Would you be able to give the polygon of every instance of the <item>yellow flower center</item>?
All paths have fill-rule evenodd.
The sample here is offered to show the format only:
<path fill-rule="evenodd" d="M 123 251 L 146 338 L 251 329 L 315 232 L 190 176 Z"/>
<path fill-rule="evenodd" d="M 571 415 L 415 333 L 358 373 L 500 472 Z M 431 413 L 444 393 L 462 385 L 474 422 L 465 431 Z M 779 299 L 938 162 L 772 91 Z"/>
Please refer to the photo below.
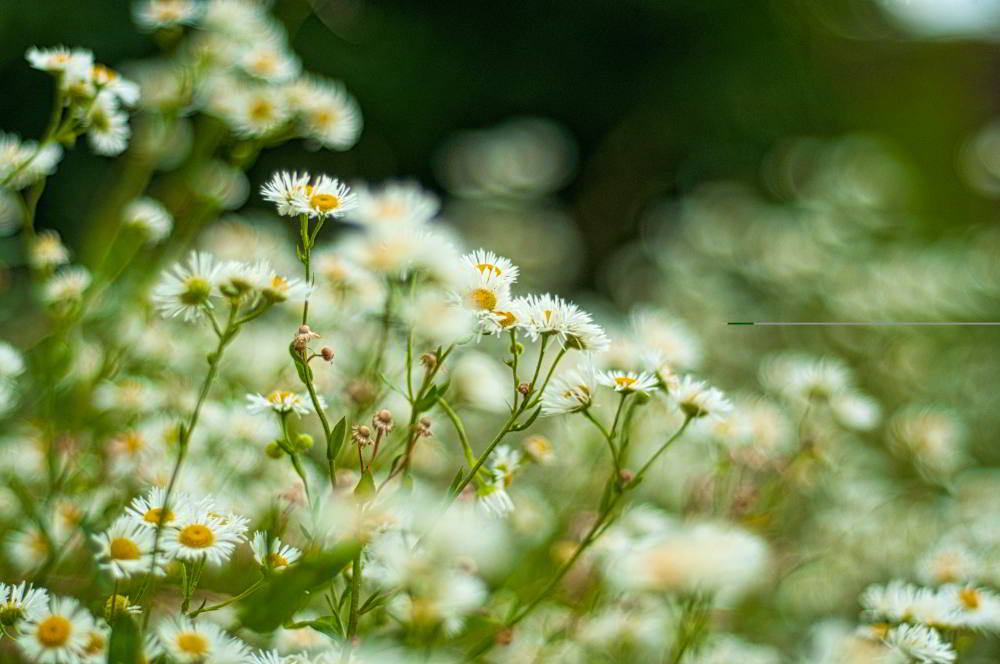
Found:
<path fill-rule="evenodd" d="M 67 618 L 60 616 L 53 615 L 48 617 L 38 625 L 36 635 L 37 640 L 45 647 L 50 648 L 58 648 L 66 644 L 69 639 L 72 632 L 72 624 Z"/>
<path fill-rule="evenodd" d="M 252 119 L 258 122 L 266 122 L 272 120 L 275 116 L 273 104 L 264 99 L 256 99 L 251 104 L 249 110 L 249 114 Z"/>
<path fill-rule="evenodd" d="M 120 440 L 124 445 L 128 453 L 133 455 L 141 451 L 145 445 L 143 438 L 138 432 L 130 431 L 123 435 Z"/>
<path fill-rule="evenodd" d="M 283 556 L 277 553 L 270 553 L 267 557 L 267 561 L 271 567 L 278 568 L 287 566 L 289 563 L 287 559 Z"/>
<path fill-rule="evenodd" d="M 39 556 L 47 556 L 49 551 L 48 543 L 44 536 L 40 531 L 32 534 L 28 542 L 28 545 L 32 552 Z"/>
<path fill-rule="evenodd" d="M 88 635 L 88 640 L 84 648 L 84 653 L 88 655 L 97 655 L 104 647 L 105 641 L 102 635 L 96 632 L 90 632 Z"/>
<path fill-rule="evenodd" d="M 265 75 L 274 73 L 277 69 L 277 59 L 274 53 L 266 51 L 261 53 L 255 58 L 251 64 L 251 69 L 257 73 Z"/>
<path fill-rule="evenodd" d="M 637 379 L 629 376 L 616 376 L 614 379 L 615 384 L 620 387 L 627 388 L 631 387 L 636 384 Z"/>
<path fill-rule="evenodd" d="M 206 278 L 197 275 L 187 277 L 184 283 L 184 289 L 179 298 L 180 302 L 186 305 L 199 305 L 207 302 L 212 290 L 212 285 Z"/>
<path fill-rule="evenodd" d="M 500 268 L 494 264 L 488 263 L 480 263 L 476 265 L 476 267 L 480 273 L 492 272 L 496 276 L 500 276 L 502 272 Z"/>
<path fill-rule="evenodd" d="M 292 397 L 293 393 L 289 391 L 281 390 L 274 390 L 267 397 L 268 401 L 275 405 L 283 405 Z"/>
<path fill-rule="evenodd" d="M 155 524 L 168 523 L 174 520 L 175 515 L 172 511 L 168 510 L 164 513 L 162 508 L 158 507 L 148 509 L 144 514 L 143 517 L 144 522 Z"/>
<path fill-rule="evenodd" d="M 338 117 L 334 111 L 329 109 L 320 109 L 311 113 L 311 119 L 313 124 L 320 127 L 324 127 L 329 125 L 336 121 Z"/>
<path fill-rule="evenodd" d="M 489 290 L 484 288 L 476 288 L 470 293 L 470 298 L 474 306 L 481 310 L 488 311 L 492 311 L 497 304 L 497 299 L 496 294 Z"/>
<path fill-rule="evenodd" d="M 178 635 L 176 639 L 176 644 L 179 650 L 186 654 L 196 656 L 203 656 L 208 653 L 209 647 L 208 640 L 200 634 L 191 632 L 185 632 Z"/>
<path fill-rule="evenodd" d="M 959 598 L 963 606 L 968 610 L 974 610 L 979 608 L 980 604 L 980 599 L 979 592 L 973 588 L 963 588 L 959 593 Z"/>
<path fill-rule="evenodd" d="M 198 524 L 192 524 L 184 527 L 180 532 L 179 540 L 185 547 L 200 549 L 209 547 L 215 542 L 215 536 L 211 529 L 204 525 Z"/>
<path fill-rule="evenodd" d="M 340 207 L 340 201 L 338 197 L 332 194 L 322 193 L 315 194 L 310 197 L 310 206 L 322 212 L 329 212 Z"/>
<path fill-rule="evenodd" d="M 140 551 L 138 545 L 132 540 L 125 538 L 116 538 L 111 541 L 109 549 L 111 559 L 119 560 L 136 560 L 140 558 Z"/>
<path fill-rule="evenodd" d="M 879 638 L 885 638 L 888 634 L 890 630 L 890 625 L 883 623 L 879 623 L 871 626 L 871 630 L 874 637 Z"/>
<path fill-rule="evenodd" d="M 495 312 L 499 316 L 498 324 L 503 328 L 508 328 L 515 324 L 517 321 L 516 317 L 513 312 L 506 311 L 499 311 Z"/>

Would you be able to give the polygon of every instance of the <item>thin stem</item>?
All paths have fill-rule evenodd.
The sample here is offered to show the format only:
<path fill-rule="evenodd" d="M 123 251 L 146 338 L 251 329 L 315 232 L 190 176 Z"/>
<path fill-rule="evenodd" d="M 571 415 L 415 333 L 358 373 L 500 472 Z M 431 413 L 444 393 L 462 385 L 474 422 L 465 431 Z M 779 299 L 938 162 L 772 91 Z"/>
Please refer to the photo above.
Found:
<path fill-rule="evenodd" d="M 451 422 L 461 443 L 466 460 L 471 468 L 475 463 L 476 459 L 463 424 L 459 416 L 450 405 L 443 397 L 438 397 L 438 404 Z"/>
<path fill-rule="evenodd" d="M 684 421 L 677 431 L 658 449 L 640 469 L 636 474 L 633 480 L 629 483 L 628 487 L 634 486 L 640 481 L 642 477 L 653 464 L 667 449 L 675 441 L 683 434 L 692 420 L 692 417 L 686 417 Z"/>
<path fill-rule="evenodd" d="M 219 603 L 208 606 L 203 606 L 191 612 L 189 615 L 192 618 L 196 617 L 201 614 L 218 610 L 243 599 L 253 593 L 264 583 L 265 576 L 256 581 L 239 594 Z"/>
<path fill-rule="evenodd" d="M 355 554 L 352 564 L 351 595 L 350 608 L 347 638 L 349 642 L 356 636 L 358 627 L 360 596 L 362 572 L 362 549 L 360 546 Z"/>
<path fill-rule="evenodd" d="M 589 421 L 599 430 L 607 443 L 616 474 L 620 475 L 620 465 L 618 452 L 615 446 L 612 435 L 602 423 L 594 417 L 587 408 L 580 412 Z"/>
<path fill-rule="evenodd" d="M 305 273 L 305 284 L 311 285 L 311 247 L 309 239 L 309 221 L 307 215 L 300 215 L 301 252 L 300 259 L 303 264 Z M 306 325 L 308 321 L 309 299 L 307 294 L 304 300 L 302 318 L 302 325 Z"/>

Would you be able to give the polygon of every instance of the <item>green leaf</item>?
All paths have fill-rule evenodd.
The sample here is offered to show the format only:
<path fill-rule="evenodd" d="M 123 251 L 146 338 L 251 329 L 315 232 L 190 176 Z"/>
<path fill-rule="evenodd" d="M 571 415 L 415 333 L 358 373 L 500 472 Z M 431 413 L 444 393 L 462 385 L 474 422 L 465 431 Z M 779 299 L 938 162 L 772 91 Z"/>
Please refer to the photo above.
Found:
<path fill-rule="evenodd" d="M 140 664 L 143 660 L 142 641 L 138 626 L 128 614 L 123 613 L 116 616 L 112 624 L 112 629 L 109 641 L 107 664 Z"/>
<path fill-rule="evenodd" d="M 270 632 L 285 623 L 298 611 L 308 603 L 312 592 L 325 586 L 352 560 L 360 545 L 356 541 L 343 542 L 328 550 L 304 556 L 299 562 L 280 573 L 272 575 L 259 591 L 241 602 L 240 619 L 244 626 L 258 632 Z"/>
<path fill-rule="evenodd" d="M 453 494 L 462 481 L 464 476 L 463 468 L 459 468 L 455 476 L 449 485 L 448 494 Z"/>
<path fill-rule="evenodd" d="M 359 610 L 359 615 L 363 615 L 378 608 L 387 601 L 391 594 L 390 592 L 384 591 L 377 591 L 367 598 L 361 606 Z"/>
<path fill-rule="evenodd" d="M 425 393 L 423 397 L 416 402 L 414 409 L 419 412 L 425 412 L 431 409 L 436 403 L 440 395 L 439 392 L 439 387 L 435 385 L 430 387 Z"/>
<path fill-rule="evenodd" d="M 346 416 L 343 416 L 334 427 L 327 442 L 327 457 L 328 461 L 334 461 L 342 448 L 346 440 L 347 424 Z"/>

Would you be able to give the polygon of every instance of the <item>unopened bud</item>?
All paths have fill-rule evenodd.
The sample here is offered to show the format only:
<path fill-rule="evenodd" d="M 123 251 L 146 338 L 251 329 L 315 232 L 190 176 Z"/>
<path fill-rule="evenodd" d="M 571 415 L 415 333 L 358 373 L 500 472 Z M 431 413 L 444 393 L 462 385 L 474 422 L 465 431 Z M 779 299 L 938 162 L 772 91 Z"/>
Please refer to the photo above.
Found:
<path fill-rule="evenodd" d="M 362 380 L 358 380 L 350 383 L 346 390 L 348 396 L 356 406 L 363 407 L 371 403 L 375 397 L 375 389 L 369 382 Z"/>
<path fill-rule="evenodd" d="M 292 345 L 296 352 L 300 353 L 304 353 L 310 341 L 313 339 L 319 338 L 320 335 L 312 331 L 308 325 L 303 324 L 298 329 L 295 335 L 294 334 Z"/>
<path fill-rule="evenodd" d="M 325 346 L 320 349 L 320 354 L 323 360 L 329 362 L 334 359 L 334 351 L 330 346 Z"/>
<path fill-rule="evenodd" d="M 265 452 L 267 456 L 273 459 L 280 459 L 284 455 L 284 451 L 281 447 L 276 441 L 271 441 L 265 448 Z"/>
<path fill-rule="evenodd" d="M 420 358 L 420 363 L 428 370 L 433 370 L 437 366 L 438 362 L 437 356 L 432 353 L 423 353 Z"/>
<path fill-rule="evenodd" d="M 635 478 L 635 474 L 633 471 L 626 469 L 622 469 L 619 473 L 619 478 L 622 484 L 627 484 L 631 482 Z"/>
<path fill-rule="evenodd" d="M 416 428 L 417 432 L 420 437 L 430 437 L 431 435 L 432 420 L 427 417 L 421 417 L 418 423 Z"/>
<path fill-rule="evenodd" d="M 310 435 L 305 433 L 301 433 L 296 436 L 294 443 L 294 447 L 297 452 L 306 452 L 314 445 L 314 438 Z"/>
<path fill-rule="evenodd" d="M 129 597 L 125 595 L 116 594 L 109 597 L 105 604 L 104 611 L 105 620 L 111 622 L 114 617 L 126 614 L 130 606 Z"/>
<path fill-rule="evenodd" d="M 526 383 L 522 383 L 518 385 L 517 390 L 520 394 L 524 395 L 528 395 L 531 391 L 531 386 Z"/>
<path fill-rule="evenodd" d="M 506 628 L 501 630 L 496 634 L 495 639 L 496 644 L 502 646 L 508 646 L 513 640 L 514 634 L 513 629 Z"/>
<path fill-rule="evenodd" d="M 358 445 L 363 447 L 371 444 L 371 429 L 365 425 L 354 425 L 352 428 L 352 440 Z"/>

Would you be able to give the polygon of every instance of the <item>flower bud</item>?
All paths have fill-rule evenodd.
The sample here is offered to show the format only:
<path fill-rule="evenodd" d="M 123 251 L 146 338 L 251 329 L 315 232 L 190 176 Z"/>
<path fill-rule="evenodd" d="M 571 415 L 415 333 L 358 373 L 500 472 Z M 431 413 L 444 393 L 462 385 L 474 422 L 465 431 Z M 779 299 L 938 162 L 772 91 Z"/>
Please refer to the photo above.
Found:
<path fill-rule="evenodd" d="M 517 386 L 517 391 L 522 395 L 528 395 L 531 391 L 531 386 L 526 383 L 522 383 Z"/>
<path fill-rule="evenodd" d="M 393 417 L 390 411 L 386 409 L 381 409 L 373 417 L 372 423 L 375 428 L 383 433 L 389 433 L 393 428 Z"/>
<path fill-rule="evenodd" d="M 306 433 L 301 433 L 296 436 L 294 443 L 294 449 L 298 452 L 306 452 L 313 446 L 314 440 L 312 436 Z"/>
<path fill-rule="evenodd" d="M 321 356 L 324 361 L 331 362 L 334 358 L 334 350 L 328 346 L 323 346 L 320 351 Z"/>
<path fill-rule="evenodd" d="M 284 455 L 284 451 L 278 443 L 277 441 L 271 441 L 265 448 L 265 452 L 267 456 L 273 459 L 280 459 Z"/>

